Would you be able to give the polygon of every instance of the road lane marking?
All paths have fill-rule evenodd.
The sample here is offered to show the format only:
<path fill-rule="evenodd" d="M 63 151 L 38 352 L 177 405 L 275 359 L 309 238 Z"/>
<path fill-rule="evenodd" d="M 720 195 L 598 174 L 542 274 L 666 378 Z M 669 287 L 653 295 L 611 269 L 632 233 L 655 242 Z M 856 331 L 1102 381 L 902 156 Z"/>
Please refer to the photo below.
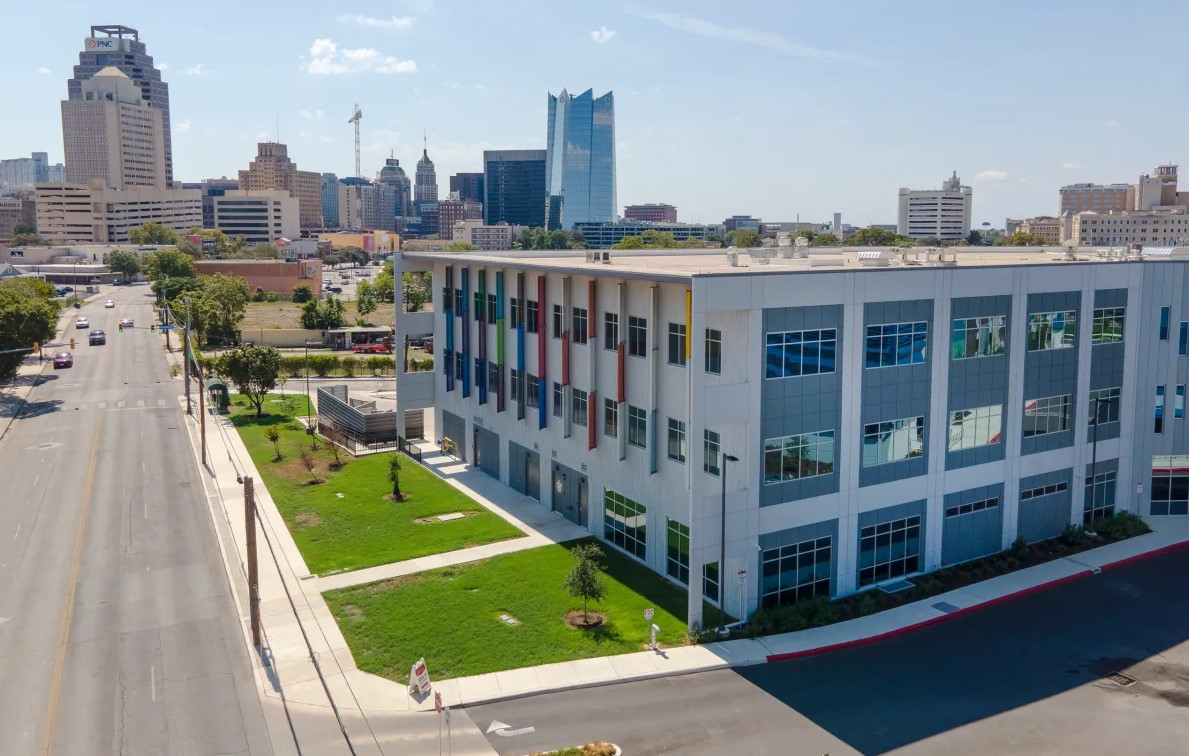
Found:
<path fill-rule="evenodd" d="M 164 407 L 167 405 L 166 404 L 165 400 L 158 399 L 156 404 L 160 407 Z"/>
<path fill-rule="evenodd" d="M 33 483 L 33 486 L 35 489 L 39 481 L 40 476 L 41 475 L 37 474 Z"/>
<path fill-rule="evenodd" d="M 494 733 L 502 737 L 512 737 L 535 732 L 535 727 L 531 726 L 515 729 L 511 729 L 510 725 L 503 723 L 498 720 L 494 720 L 487 729 L 486 733 Z"/>
<path fill-rule="evenodd" d="M 154 703 L 156 701 L 155 686 L 155 668 L 152 664 L 150 668 L 151 692 L 151 698 Z"/>
<path fill-rule="evenodd" d="M 46 713 L 42 752 L 47 756 L 53 756 L 59 703 L 66 655 L 84 544 L 86 527 L 94 486 L 99 439 L 102 425 L 101 415 L 93 436 L 89 465 L 85 482 L 71 571 L 52 674 Z"/>
<path fill-rule="evenodd" d="M 124 401 L 118 401 L 116 406 L 120 409 L 125 408 L 126 402 Z"/>
<path fill-rule="evenodd" d="M 13 538 L 14 542 L 19 536 L 23 523 L 19 523 L 17 528 L 14 534 Z"/>
<path fill-rule="evenodd" d="M 137 407 L 143 407 L 146 405 L 145 404 L 144 400 L 138 400 L 137 403 Z"/>

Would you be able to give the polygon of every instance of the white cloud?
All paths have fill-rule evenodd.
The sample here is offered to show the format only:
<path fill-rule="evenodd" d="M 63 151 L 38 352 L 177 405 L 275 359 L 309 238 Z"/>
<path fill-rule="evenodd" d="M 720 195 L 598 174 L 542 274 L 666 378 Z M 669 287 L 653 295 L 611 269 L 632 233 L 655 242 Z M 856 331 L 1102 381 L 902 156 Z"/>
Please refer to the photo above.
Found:
<path fill-rule="evenodd" d="M 193 66 L 186 67 L 183 71 L 184 75 L 197 76 L 202 76 L 209 75 L 211 71 L 205 68 L 205 64 L 199 63 Z"/>
<path fill-rule="evenodd" d="M 367 28 L 378 28 L 388 30 L 398 30 L 410 28 L 415 19 L 410 16 L 392 16 L 386 19 L 370 17 L 359 14 L 344 14 L 339 16 L 337 20 L 344 23 L 354 23 L 359 26 Z"/>
<path fill-rule="evenodd" d="M 1007 180 L 1008 176 L 1007 172 L 993 169 L 982 171 L 975 176 L 976 181 L 989 182 L 1001 182 Z"/>
<path fill-rule="evenodd" d="M 320 38 L 314 41 L 310 48 L 308 62 L 302 64 L 301 69 L 312 75 L 339 75 L 363 72 L 373 72 L 382 74 L 409 73 L 416 71 L 416 63 L 411 60 L 401 60 L 394 56 L 382 54 L 373 48 L 340 48 L 332 39 Z"/>
<path fill-rule="evenodd" d="M 1107 120 L 1105 124 L 1107 127 L 1114 128 L 1120 125 L 1119 121 L 1114 119 Z"/>
<path fill-rule="evenodd" d="M 1075 162 L 1065 162 L 1061 164 L 1062 169 L 1073 170 L 1080 169 L 1084 167 L 1082 164 Z"/>
<path fill-rule="evenodd" d="M 609 29 L 605 26 L 601 26 L 598 30 L 594 30 L 590 32 L 590 39 L 597 44 L 603 44 L 609 42 L 617 36 L 617 32 Z"/>
<path fill-rule="evenodd" d="M 179 132 L 186 132 L 190 130 L 192 125 L 190 119 L 185 119 L 181 121 L 174 124 L 174 129 Z"/>
<path fill-rule="evenodd" d="M 157 67 L 160 71 L 165 71 L 169 69 L 170 68 L 169 64 L 165 63 L 159 63 L 158 62 Z"/>
<path fill-rule="evenodd" d="M 37 72 L 43 75 L 47 75 L 52 73 L 51 69 L 44 67 L 38 67 Z"/>
<path fill-rule="evenodd" d="M 862 58 L 846 53 L 813 47 L 792 41 L 773 33 L 745 28 L 726 27 L 707 21 L 672 13 L 640 13 L 641 17 L 661 24 L 672 29 L 699 36 L 764 48 L 783 55 L 808 58 L 827 61 L 857 63 L 869 62 Z"/>
<path fill-rule="evenodd" d="M 302 109 L 300 112 L 301 117 L 308 120 L 321 120 L 324 114 L 321 109 L 316 109 L 312 111 Z"/>

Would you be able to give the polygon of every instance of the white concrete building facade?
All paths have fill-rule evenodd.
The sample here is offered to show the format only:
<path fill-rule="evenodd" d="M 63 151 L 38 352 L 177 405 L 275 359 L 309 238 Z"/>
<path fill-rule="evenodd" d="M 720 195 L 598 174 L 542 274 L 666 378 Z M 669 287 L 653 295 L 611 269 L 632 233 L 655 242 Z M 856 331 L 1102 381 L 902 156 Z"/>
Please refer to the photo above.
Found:
<path fill-rule="evenodd" d="M 254 244 L 272 243 L 280 239 L 297 239 L 300 235 L 300 200 L 284 190 L 230 190 L 223 195 L 212 198 L 214 212 L 215 228 L 230 237 L 243 236 L 247 242 Z"/>
<path fill-rule="evenodd" d="M 897 233 L 914 239 L 935 238 L 944 241 L 955 241 L 968 235 L 971 227 L 972 191 L 969 186 L 963 186 L 955 172 L 951 178 L 944 181 L 941 190 L 916 190 L 905 188 L 899 190 Z"/>
<path fill-rule="evenodd" d="M 433 332 L 438 354 L 434 373 L 397 373 L 400 434 L 408 411 L 433 407 L 438 439 L 450 438 L 466 460 L 689 590 L 689 622 L 700 623 L 703 597 L 736 616 L 813 596 L 840 596 L 877 587 L 1008 548 L 1018 536 L 1036 542 L 1105 513 L 1189 514 L 1189 437 L 1183 417 L 1185 384 L 1189 382 L 1189 250 L 1156 250 L 1141 258 L 1094 256 L 1070 259 L 1059 250 L 1005 249 L 938 254 L 843 248 L 799 259 L 730 257 L 720 251 L 612 252 L 401 253 L 396 256 L 396 271 L 432 271 L 434 312 L 397 313 L 397 338 Z"/>
<path fill-rule="evenodd" d="M 88 185 L 68 184 L 41 184 L 36 189 L 37 234 L 52 244 L 89 244 L 128 243 L 128 231 L 146 223 L 159 223 L 180 233 L 202 224 L 202 200 L 200 191 L 175 189 L 143 189 L 119 190 L 106 187 L 103 179 L 94 179 Z"/>

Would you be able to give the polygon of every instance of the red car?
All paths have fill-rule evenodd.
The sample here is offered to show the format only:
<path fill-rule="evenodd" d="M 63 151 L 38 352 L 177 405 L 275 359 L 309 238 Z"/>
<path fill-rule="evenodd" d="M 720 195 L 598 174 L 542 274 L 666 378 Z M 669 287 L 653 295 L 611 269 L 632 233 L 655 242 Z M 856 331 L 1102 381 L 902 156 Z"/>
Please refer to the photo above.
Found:
<path fill-rule="evenodd" d="M 372 343 L 368 344 L 357 344 L 352 347 L 352 352 L 356 353 L 371 354 L 392 354 L 392 348 L 389 344 L 383 343 Z"/>
<path fill-rule="evenodd" d="M 53 360 L 53 368 L 56 369 L 73 367 L 73 355 L 69 352 L 59 352 L 54 355 Z"/>

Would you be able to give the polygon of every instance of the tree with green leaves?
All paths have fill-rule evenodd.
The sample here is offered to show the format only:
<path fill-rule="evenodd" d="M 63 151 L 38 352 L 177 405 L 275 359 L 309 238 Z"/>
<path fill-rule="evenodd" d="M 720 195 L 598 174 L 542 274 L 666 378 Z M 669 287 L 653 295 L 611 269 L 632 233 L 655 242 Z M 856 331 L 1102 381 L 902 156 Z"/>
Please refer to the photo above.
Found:
<path fill-rule="evenodd" d="M 178 234 L 173 230 L 159 223 L 149 222 L 129 231 L 129 243 L 140 245 L 175 245 L 178 241 Z"/>
<path fill-rule="evenodd" d="M 148 253 L 142 256 L 140 263 L 149 280 L 155 283 L 170 278 L 193 278 L 197 276 L 194 258 L 172 247 Z"/>
<path fill-rule="evenodd" d="M 344 326 L 343 303 L 332 295 L 328 295 L 322 302 L 312 300 L 303 304 L 300 319 L 301 328 L 313 330 L 327 330 Z"/>
<path fill-rule="evenodd" d="M 365 317 L 375 311 L 378 307 L 378 296 L 374 284 L 367 281 L 361 281 L 357 284 L 356 291 L 356 309 L 359 315 Z"/>
<path fill-rule="evenodd" d="M 1045 246 L 1045 241 L 1040 237 L 1029 232 L 1021 231 L 1017 231 L 1008 236 L 1003 237 L 996 243 L 1001 246 L 1018 246 L 1022 247 L 1037 246 Z"/>
<path fill-rule="evenodd" d="M 596 543 L 584 543 L 572 548 L 571 553 L 577 561 L 570 573 L 565 577 L 564 586 L 572 597 L 583 599 L 583 624 L 587 623 L 587 606 L 589 601 L 600 602 L 606 595 L 606 588 L 603 578 L 602 550 Z"/>
<path fill-rule="evenodd" d="M 307 302 L 313 299 L 313 293 L 310 286 L 307 284 L 298 284 L 293 288 L 292 298 L 291 298 L 294 303 L 302 303 Z"/>
<path fill-rule="evenodd" d="M 208 340 L 214 339 L 222 343 L 239 343 L 239 325 L 245 316 L 247 303 L 250 295 L 248 283 L 243 277 L 216 274 L 199 278 L 199 288 L 187 294 L 191 297 L 190 312 L 192 329 Z M 184 310 L 184 303 L 180 298 L 172 301 L 172 309 L 179 317 Z"/>
<path fill-rule="evenodd" d="M 55 336 L 59 306 L 53 300 L 55 293 L 53 286 L 41 280 L 16 278 L 0 281 L 0 352 L 11 349 L 31 349 L 35 342 L 45 343 Z M 23 352 L 0 353 L 0 378 L 6 378 L 12 375 L 20 365 L 27 353 Z"/>
<path fill-rule="evenodd" d="M 124 282 L 128 282 L 132 276 L 136 275 L 140 270 L 140 260 L 138 255 L 131 251 L 115 250 L 104 255 L 104 264 L 108 266 L 112 271 L 122 274 Z"/>
<path fill-rule="evenodd" d="M 427 272 L 421 271 L 417 272 L 407 272 L 402 275 L 402 295 L 408 312 L 419 312 L 425 305 L 431 301 L 431 275 Z"/>
<path fill-rule="evenodd" d="M 403 497 L 400 488 L 400 475 L 402 466 L 399 454 L 394 454 L 388 457 L 388 478 L 392 485 L 392 498 L 399 502 Z"/>
<path fill-rule="evenodd" d="M 266 438 L 274 444 L 275 455 L 274 460 L 279 462 L 283 457 L 280 445 L 281 434 L 279 428 L 275 426 L 269 426 L 266 431 Z"/>
<path fill-rule="evenodd" d="M 728 246 L 733 246 L 737 248 L 758 248 L 762 246 L 763 240 L 760 234 L 756 231 L 752 229 L 738 229 L 727 233 L 726 242 Z"/>
<path fill-rule="evenodd" d="M 983 234 L 977 230 L 973 230 L 967 235 L 966 240 L 970 246 L 980 246 L 984 244 Z"/>
<path fill-rule="evenodd" d="M 217 363 L 217 372 L 234 383 L 238 391 L 245 396 L 256 410 L 256 416 L 261 418 L 263 402 L 269 391 L 275 388 L 281 369 L 281 354 L 277 349 L 267 346 L 239 346 L 221 355 Z"/>
<path fill-rule="evenodd" d="M 855 246 L 891 246 L 895 245 L 897 235 L 894 231 L 878 228 L 873 226 L 869 226 L 858 230 L 845 240 L 847 244 Z"/>
<path fill-rule="evenodd" d="M 828 232 L 816 234 L 810 241 L 808 246 L 815 247 L 839 246 L 840 242 L 835 234 Z"/>
<path fill-rule="evenodd" d="M 15 247 L 26 247 L 49 246 L 46 240 L 35 233 L 29 232 L 23 233 L 15 233 L 12 242 Z"/>
<path fill-rule="evenodd" d="M 479 248 L 469 243 L 461 242 L 449 242 L 446 247 L 446 251 L 473 251 Z"/>

